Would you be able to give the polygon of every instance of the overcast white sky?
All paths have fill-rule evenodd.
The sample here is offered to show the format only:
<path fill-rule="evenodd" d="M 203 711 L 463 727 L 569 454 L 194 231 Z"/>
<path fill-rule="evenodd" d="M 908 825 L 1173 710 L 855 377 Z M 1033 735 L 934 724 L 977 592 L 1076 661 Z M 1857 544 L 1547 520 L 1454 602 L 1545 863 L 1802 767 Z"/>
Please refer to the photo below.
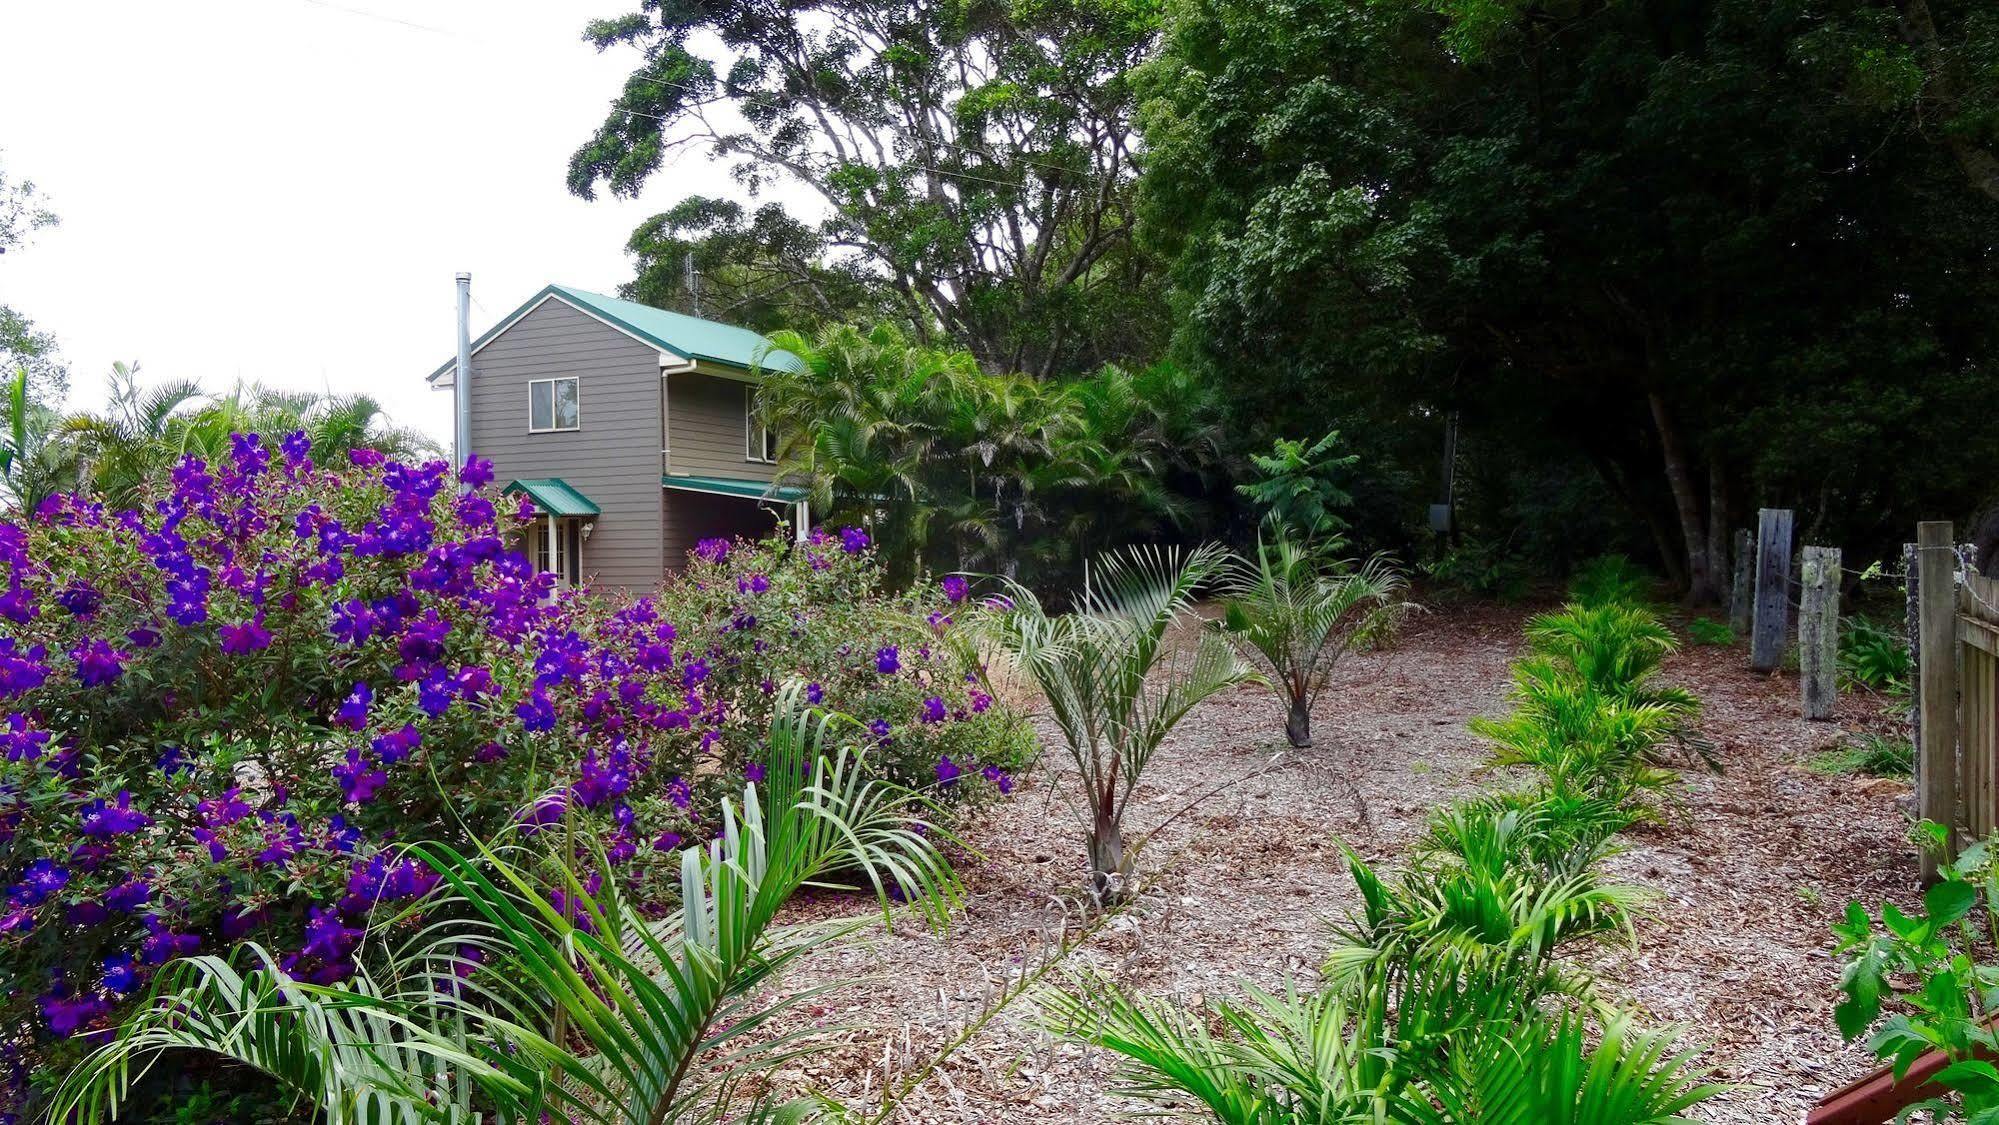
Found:
<path fill-rule="evenodd" d="M 631 0 L 113 0 L 7 0 L 0 8 L 0 141 L 9 174 L 36 181 L 63 222 L 0 260 L 0 298 L 57 335 L 72 369 L 71 407 L 97 406 L 113 360 L 137 361 L 148 380 L 187 377 L 219 390 L 241 381 L 376 395 L 399 421 L 449 441 L 449 392 L 429 392 L 421 376 L 453 353 L 454 272 L 472 272 L 476 334 L 551 280 L 608 293 L 632 274 L 622 246 L 634 225 L 686 194 L 735 194 L 724 166 L 690 153 L 656 177 L 642 200 L 582 202 L 563 188 L 567 157 L 592 132 L 629 69 L 628 53 L 599 55 L 579 38 L 587 19 L 637 8 Z"/>

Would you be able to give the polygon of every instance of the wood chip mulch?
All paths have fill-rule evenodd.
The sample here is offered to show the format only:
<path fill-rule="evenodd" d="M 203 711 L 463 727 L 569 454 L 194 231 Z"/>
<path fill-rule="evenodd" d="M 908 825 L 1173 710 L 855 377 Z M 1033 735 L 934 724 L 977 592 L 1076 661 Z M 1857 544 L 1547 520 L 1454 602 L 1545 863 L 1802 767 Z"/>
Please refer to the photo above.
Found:
<path fill-rule="evenodd" d="M 1296 980 L 1311 987 L 1327 931 L 1355 899 L 1340 844 L 1393 868 L 1436 805 L 1508 781 L 1485 771 L 1486 751 L 1464 726 L 1472 715 L 1499 715 L 1527 609 L 1444 609 L 1414 618 L 1394 649 L 1348 656 L 1314 714 L 1315 747 L 1294 753 L 1282 744 L 1282 707 L 1267 689 L 1248 688 L 1206 703 L 1185 721 L 1155 760 L 1126 822 L 1137 833 L 1174 818 L 1143 850 L 1144 889 L 1135 905 L 1090 935 L 1065 962 L 1152 995 L 1198 1000 Z M 1887 729 L 1881 699 L 1844 697 L 1832 723 L 1800 720 L 1796 677 L 1751 674 L 1745 650 L 1689 647 L 1670 660 L 1666 678 L 1693 688 L 1704 700 L 1703 730 L 1721 751 L 1724 773 L 1687 773 L 1682 806 L 1666 823 L 1632 832 L 1611 874 L 1658 892 L 1634 950 L 1612 949 L 1591 962 L 1604 994 L 1657 1023 L 1686 1023 L 1730 1092 L 1695 1111 L 1697 1120 L 1733 1123 L 1796 1121 L 1821 1094 L 1872 1068 L 1861 1049 L 1842 1044 L 1831 1020 L 1838 975 L 1829 928 L 1850 900 L 1916 899 L 1905 783 L 1816 775 L 1804 763 L 1859 729 Z M 940 936 L 905 918 L 891 934 L 807 959 L 782 987 L 842 986 L 808 1002 L 806 1017 L 832 1030 L 833 1050 L 792 1064 L 777 1079 L 787 1089 L 819 1088 L 851 1105 L 867 1105 L 971 1026 L 970 1038 L 907 1099 L 895 1121 L 983 1123 L 1110 1122 L 1141 1106 L 1111 1093 L 1112 1059 L 1041 1031 L 1031 1002 L 1017 1001 L 978 1025 L 999 994 L 1085 924 L 1082 831 L 1050 778 L 1063 753 L 1051 743 L 1047 768 L 967 829 L 966 906 Z M 848 913 L 854 904 L 820 901 L 802 914 Z"/>

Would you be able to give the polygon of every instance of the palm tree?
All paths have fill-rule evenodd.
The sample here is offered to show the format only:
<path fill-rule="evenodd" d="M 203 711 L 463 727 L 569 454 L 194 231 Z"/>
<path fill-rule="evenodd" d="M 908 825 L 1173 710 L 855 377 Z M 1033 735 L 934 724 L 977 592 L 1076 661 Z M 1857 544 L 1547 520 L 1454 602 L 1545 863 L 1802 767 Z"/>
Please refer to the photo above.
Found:
<path fill-rule="evenodd" d="M 100 495 L 112 507 L 130 507 L 143 484 L 159 475 L 178 455 L 178 443 L 173 439 L 175 420 L 190 406 L 205 397 L 198 384 L 180 379 L 149 389 L 140 386 L 137 367 L 115 362 L 109 381 L 108 403 L 102 414 L 74 414 L 64 423 L 63 432 L 75 445 L 81 466 L 82 486 Z"/>
<path fill-rule="evenodd" d="M 1261 660 L 1287 700 L 1286 736 L 1293 747 L 1310 747 L 1310 711 L 1341 657 L 1369 627 L 1408 607 L 1399 599 L 1407 584 L 1398 570 L 1383 556 L 1372 557 L 1355 570 L 1331 564 L 1280 526 L 1274 543 L 1259 537 L 1254 559 L 1238 561 L 1231 571 L 1222 626 L 1226 635 L 1247 656 Z"/>
<path fill-rule="evenodd" d="M 1218 636 L 1200 630 L 1190 646 L 1172 632 L 1191 619 L 1195 593 L 1223 571 L 1228 554 L 1211 544 L 1184 556 L 1175 548 L 1136 548 L 1102 557 L 1093 569 L 1093 585 L 1078 596 L 1074 612 L 1052 616 L 1024 586 L 1010 584 L 1011 604 L 982 623 L 988 637 L 1040 691 L 1068 749 L 1080 792 L 1067 794 L 1087 833 L 1092 895 L 1100 902 L 1114 902 L 1124 895 L 1137 851 L 1127 852 L 1122 823 L 1132 795 L 1167 735 L 1198 703 L 1222 691 L 1258 678 Z"/>
<path fill-rule="evenodd" d="M 78 468 L 75 446 L 61 435 L 61 418 L 55 411 L 32 400 L 27 393 L 28 371 L 21 367 L 5 387 L 5 418 L 0 430 L 0 481 L 15 512 L 33 512 L 50 496 L 75 488 Z"/>
<path fill-rule="evenodd" d="M 865 923 L 779 925 L 777 915 L 804 886 L 860 885 L 872 889 L 886 918 L 897 897 L 940 926 L 961 893 L 919 796 L 875 779 L 863 754 L 831 742 L 861 730 L 857 721 L 806 710 L 797 683 L 785 688 L 768 734 L 765 783 L 746 787 L 740 804 L 725 803 L 719 838 L 681 853 L 681 903 L 663 919 L 650 916 L 623 895 L 598 855 L 587 865 L 545 848 L 481 848 L 471 856 L 439 844 L 412 849 L 444 878 L 439 893 L 411 908 L 434 921 L 410 947 L 386 955 L 393 979 L 423 986 L 390 993 L 371 984 L 310 989 L 263 960 L 239 979 L 220 961 L 167 973 L 139 1017 L 69 1074 L 56 1098 L 54 1119 L 93 1122 L 113 1116 L 136 1077 L 173 1049 L 207 1050 L 255 1067 L 338 1122 L 449 1121 L 469 1112 L 474 1090 L 508 1119 L 639 1125 L 718 1121 L 757 1105 L 745 1079 L 814 1047 L 796 1034 L 759 1035 L 776 1017 L 817 992 L 771 997 L 764 987 L 783 968 Z M 418 1090 L 419 1076 L 442 1070 L 450 1080 Z"/>

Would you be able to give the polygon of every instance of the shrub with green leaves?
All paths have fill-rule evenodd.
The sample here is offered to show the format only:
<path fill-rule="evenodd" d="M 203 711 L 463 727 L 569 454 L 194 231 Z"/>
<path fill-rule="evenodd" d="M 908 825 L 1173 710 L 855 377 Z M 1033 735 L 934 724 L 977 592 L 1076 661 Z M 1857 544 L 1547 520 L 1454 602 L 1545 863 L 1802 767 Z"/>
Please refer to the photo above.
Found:
<path fill-rule="evenodd" d="M 1318 991 L 1248 989 L 1249 1001 L 1198 1009 L 1132 997 L 1105 980 L 1087 977 L 1045 1003 L 1047 1018 L 1058 1030 L 1123 1055 L 1124 1094 L 1199 1109 L 1222 1125 L 1317 1125 L 1337 1121 L 1397 1122 L 1407 1125 L 1673 1122 L 1683 1110 L 1717 1093 L 1689 1053 L 1677 1049 L 1678 1028 L 1636 1032 L 1628 1016 L 1606 1010 L 1594 1024 L 1570 1003 L 1590 996 L 1587 977 L 1560 964 L 1558 955 L 1623 932 L 1642 892 L 1600 882 L 1593 870 L 1631 815 L 1601 799 L 1510 793 L 1463 802 L 1436 817 L 1408 872 L 1390 882 L 1350 855 L 1363 904 L 1340 928 Z"/>
<path fill-rule="evenodd" d="M 1849 686 L 1860 686 L 1883 692 L 1907 691 L 1913 671 L 1913 660 L 1904 633 L 1899 629 L 1885 627 L 1860 617 L 1843 618 L 1837 663 L 1842 680 Z"/>
<path fill-rule="evenodd" d="M 1992 839 L 1966 846 L 1954 862 L 1940 865 L 1940 881 L 1925 891 L 1921 908 L 1909 914 L 1887 901 L 1875 917 L 1858 902 L 1849 902 L 1844 919 L 1832 928 L 1839 941 L 1836 952 L 1847 957 L 1840 984 L 1844 997 L 1834 1012 L 1842 1036 L 1850 1041 L 1865 1037 L 1868 1049 L 1901 1076 L 1917 1058 L 1940 1050 L 1950 1061 L 1932 1080 L 1947 1092 L 1909 1107 L 1902 1114 L 1928 1112 L 1935 1121 L 1989 1122 L 1999 1118 L 1999 1071 L 1988 1061 L 1999 1042 L 1991 1022 L 1994 980 L 1999 980 L 1990 952 L 1999 940 L 1999 915 L 1994 912 L 1995 892 L 1999 892 L 1999 853 Z M 1940 852 L 1947 846 L 1948 830 L 1927 821 L 1918 828 L 1923 844 Z"/>
<path fill-rule="evenodd" d="M 1702 617 L 1691 620 L 1686 627 L 1689 638 L 1694 644 L 1706 646 L 1725 647 L 1733 646 L 1738 639 L 1734 629 L 1729 623 L 1715 618 Z"/>
<path fill-rule="evenodd" d="M 1657 585 L 1656 580 L 1623 555 L 1612 554 L 1596 557 L 1580 566 L 1571 581 L 1569 596 L 1571 601 L 1590 607 L 1613 605 L 1641 607 L 1648 603 Z"/>
<path fill-rule="evenodd" d="M 1809 764 L 1815 771 L 1830 774 L 1858 774 L 1873 777 L 1908 778 L 1914 775 L 1917 749 L 1908 737 L 1867 733 L 1839 746 L 1816 755 Z"/>

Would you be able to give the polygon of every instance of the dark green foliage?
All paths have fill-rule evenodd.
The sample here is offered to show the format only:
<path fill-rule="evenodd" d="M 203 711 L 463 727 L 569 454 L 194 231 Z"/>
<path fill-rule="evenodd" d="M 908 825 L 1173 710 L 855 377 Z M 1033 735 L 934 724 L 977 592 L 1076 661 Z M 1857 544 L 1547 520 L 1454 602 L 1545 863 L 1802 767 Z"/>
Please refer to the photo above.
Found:
<path fill-rule="evenodd" d="M 729 161 L 749 194 L 779 182 L 803 188 L 826 217 L 811 223 L 765 209 L 747 223 L 726 204 L 691 199 L 640 230 L 634 239 L 642 271 L 633 291 L 672 301 L 683 251 L 753 315 L 800 330 L 885 307 L 921 342 L 967 346 L 988 370 L 1048 375 L 1156 359 L 1166 319 L 1155 266 L 1133 240 L 1134 103 L 1127 75 L 1157 39 L 1156 3 L 1101 0 L 965 5 L 816 0 L 777 7 L 755 0 L 692 4 L 643 0 L 631 15 L 591 22 L 585 36 L 602 48 L 637 47 L 637 65 L 600 128 L 570 159 L 568 186 L 588 199 L 601 187 L 634 197 L 677 149 L 692 148 Z"/>
<path fill-rule="evenodd" d="M 1649 602 L 1655 586 L 1655 580 L 1639 568 L 1626 556 L 1614 554 L 1597 557 L 1584 564 L 1576 573 L 1571 582 L 1569 596 L 1572 601 L 1591 608 L 1609 605 L 1641 607 Z"/>
<path fill-rule="evenodd" d="M 1713 599 L 1724 579 L 1709 540 L 1761 505 L 1794 507 L 1819 539 L 1861 555 L 1899 543 L 1918 513 L 1966 516 L 1992 489 L 1978 467 L 1999 459 L 1999 432 L 1986 425 L 1999 325 L 1980 312 L 1999 297 L 1999 204 L 1970 185 L 1907 97 L 1857 96 L 1867 90 L 1907 90 L 1879 66 L 1865 84 L 1868 42 L 1901 59 L 1892 16 L 1859 0 L 1661 0 L 1509 3 L 1194 0 L 1173 9 L 1163 53 L 1140 80 L 1150 156 L 1140 198 L 1146 225 L 1184 293 L 1176 346 L 1221 381 L 1245 446 L 1336 425 L 1393 449 L 1362 448 L 1363 468 L 1401 468 L 1433 482 L 1445 418 L 1459 419 L 1459 471 L 1502 504 L 1458 504 L 1465 534 L 1497 540 L 1577 538 L 1558 490 L 1521 487 L 1536 465 L 1558 483 L 1593 476 L 1600 500 L 1621 510 L 1615 547 L 1646 549 L 1678 584 Z M 1978 62 L 1988 23 L 1957 2 L 1940 15 L 1964 73 L 1991 87 Z M 1417 484 L 1399 497 L 1412 514 L 1442 490 Z M 1953 118 L 1974 136 L 1987 126 L 1970 110 Z M 1493 509 L 1525 502 L 1509 523 Z"/>
<path fill-rule="evenodd" d="M 1838 653 L 1838 665 L 1841 676 L 1849 684 L 1862 686 L 1879 691 L 1907 691 L 1914 664 L 1904 634 L 1899 628 L 1884 627 L 1861 617 L 1844 618 Z"/>
<path fill-rule="evenodd" d="M 1291 534 L 1309 538 L 1338 537 L 1349 525 L 1340 512 L 1353 503 L 1353 495 L 1342 486 L 1342 480 L 1350 475 L 1359 460 L 1358 454 L 1341 452 L 1340 434 L 1335 430 L 1314 442 L 1278 438 L 1269 452 L 1250 454 L 1253 477 L 1248 483 L 1238 485 L 1236 490 L 1254 505 L 1262 519 Z"/>
<path fill-rule="evenodd" d="M 1810 764 L 1813 769 L 1827 774 L 1858 774 L 1874 777 L 1908 778 L 1914 775 L 1916 756 L 1915 747 L 1909 738 L 1869 733 L 1860 736 L 1850 742 L 1815 756 Z"/>
<path fill-rule="evenodd" d="M 1687 632 L 1690 640 L 1696 645 L 1725 647 L 1733 646 L 1738 639 L 1732 625 L 1719 619 L 1702 617 L 1691 620 L 1687 626 Z"/>
<path fill-rule="evenodd" d="M 1499 545 L 1483 540 L 1471 540 L 1450 550 L 1422 568 L 1425 574 L 1444 589 L 1505 601 L 1516 601 L 1527 596 L 1531 582 L 1531 572 L 1525 563 L 1506 554 Z"/>
<path fill-rule="evenodd" d="M 922 568 L 996 572 L 1037 585 L 1068 584 L 1080 575 L 1081 561 L 1116 544 L 1167 537 L 1212 520 L 1202 499 L 1219 463 L 1218 409 L 1207 386 L 1168 362 L 1130 371 L 1110 365 L 1084 377 L 1050 379 L 984 372 L 970 351 L 922 346 L 891 325 L 867 330 L 835 326 L 813 336 L 781 331 L 774 340 L 806 361 L 802 372 L 770 372 L 759 391 L 759 406 L 780 432 L 780 469 L 814 488 L 813 508 L 823 519 L 870 525 L 895 576 L 906 579 Z"/>

